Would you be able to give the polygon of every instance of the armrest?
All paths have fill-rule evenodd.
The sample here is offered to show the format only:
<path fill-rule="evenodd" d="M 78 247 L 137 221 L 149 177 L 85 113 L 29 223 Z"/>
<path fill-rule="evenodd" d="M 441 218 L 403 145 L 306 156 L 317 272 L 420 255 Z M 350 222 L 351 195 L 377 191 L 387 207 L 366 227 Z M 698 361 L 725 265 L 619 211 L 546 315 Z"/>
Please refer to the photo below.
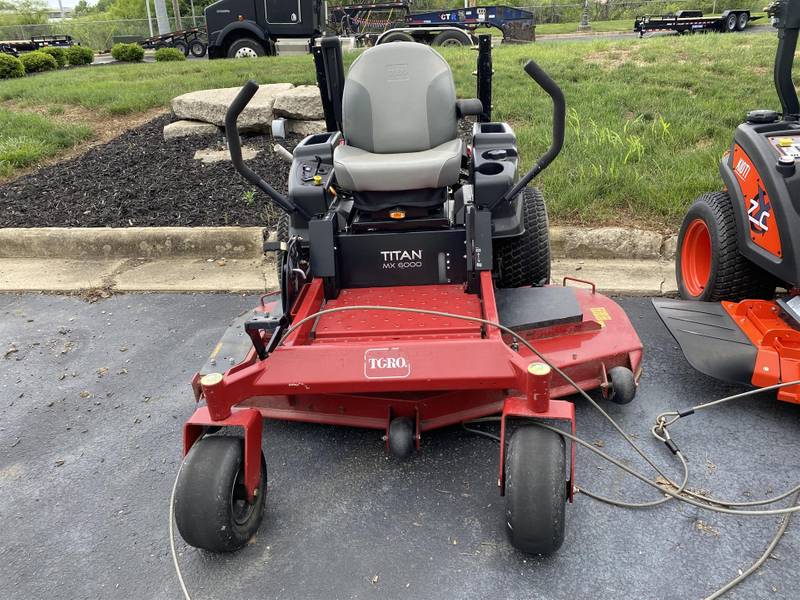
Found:
<path fill-rule="evenodd" d="M 483 113 L 483 106 L 481 101 L 477 99 L 465 99 L 456 101 L 457 114 L 459 118 L 467 116 L 477 116 Z"/>

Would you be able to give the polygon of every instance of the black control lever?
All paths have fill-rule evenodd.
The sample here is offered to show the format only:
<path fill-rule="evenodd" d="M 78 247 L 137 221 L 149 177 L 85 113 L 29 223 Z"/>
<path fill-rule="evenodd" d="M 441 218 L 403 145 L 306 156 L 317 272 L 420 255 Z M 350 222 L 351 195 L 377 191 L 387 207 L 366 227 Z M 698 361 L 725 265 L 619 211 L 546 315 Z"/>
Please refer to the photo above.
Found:
<path fill-rule="evenodd" d="M 566 108 L 564 95 L 560 88 L 541 67 L 536 64 L 533 60 L 529 60 L 524 66 L 526 73 L 551 97 L 553 104 L 553 140 L 549 149 L 520 180 L 493 203 L 492 209 L 503 201 L 507 202 L 514 198 L 527 186 L 529 182 L 548 166 L 558 155 L 563 147 L 565 132 Z"/>
<path fill-rule="evenodd" d="M 232 163 L 238 172 L 246 179 L 266 194 L 281 208 L 289 214 L 298 213 L 307 221 L 313 217 L 301 206 L 297 205 L 288 198 L 278 192 L 245 164 L 242 158 L 241 143 L 238 131 L 238 119 L 241 113 L 259 89 L 258 84 L 250 79 L 241 89 L 227 110 L 225 118 L 225 131 Z"/>

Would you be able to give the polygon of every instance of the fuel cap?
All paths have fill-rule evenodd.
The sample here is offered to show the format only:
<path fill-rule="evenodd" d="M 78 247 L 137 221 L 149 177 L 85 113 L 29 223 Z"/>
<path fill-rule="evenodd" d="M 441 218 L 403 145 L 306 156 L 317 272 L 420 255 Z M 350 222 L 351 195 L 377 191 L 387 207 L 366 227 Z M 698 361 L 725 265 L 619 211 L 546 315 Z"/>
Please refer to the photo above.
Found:
<path fill-rule="evenodd" d="M 795 158 L 787 155 L 783 155 L 778 158 L 777 169 L 784 177 L 789 177 L 795 174 L 796 167 L 796 163 Z"/>

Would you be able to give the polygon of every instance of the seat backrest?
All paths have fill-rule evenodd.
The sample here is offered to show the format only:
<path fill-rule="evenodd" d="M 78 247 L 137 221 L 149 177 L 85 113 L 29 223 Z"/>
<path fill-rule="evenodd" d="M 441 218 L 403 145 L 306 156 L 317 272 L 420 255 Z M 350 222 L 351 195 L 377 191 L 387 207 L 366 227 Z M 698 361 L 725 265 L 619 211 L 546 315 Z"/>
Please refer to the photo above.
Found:
<path fill-rule="evenodd" d="M 410 42 L 394 42 L 379 45 L 367 50 L 353 62 L 346 77 L 343 94 L 343 134 L 348 144 L 372 153 L 404 153 L 428 150 L 457 137 L 456 93 L 452 74 L 448 64 L 435 50 L 423 44 Z"/>

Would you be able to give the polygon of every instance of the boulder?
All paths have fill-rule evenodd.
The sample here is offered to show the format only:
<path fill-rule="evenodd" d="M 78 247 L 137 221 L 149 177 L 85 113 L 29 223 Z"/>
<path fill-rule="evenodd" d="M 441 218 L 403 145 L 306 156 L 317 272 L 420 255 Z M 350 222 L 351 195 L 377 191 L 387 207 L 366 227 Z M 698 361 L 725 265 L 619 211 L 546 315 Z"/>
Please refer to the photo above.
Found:
<path fill-rule="evenodd" d="M 202 162 L 208 164 L 226 161 L 230 161 L 230 153 L 228 149 L 217 149 L 209 148 L 207 149 L 197 150 L 194 155 L 194 159 Z M 255 148 L 244 146 L 241 151 L 243 160 L 251 160 L 256 157 L 259 152 L 259 150 Z"/>
<path fill-rule="evenodd" d="M 201 121 L 219 126 L 224 126 L 225 113 L 240 89 L 239 87 L 203 90 L 187 93 L 172 99 L 172 109 L 177 118 Z M 276 96 L 293 88 L 293 84 L 288 83 L 262 84 L 259 89 L 239 118 L 239 129 L 245 131 L 268 131 L 273 117 L 273 107 Z"/>
<path fill-rule="evenodd" d="M 273 109 L 274 114 L 279 117 L 283 117 L 300 120 L 317 120 L 324 119 L 324 113 L 318 86 L 308 85 L 302 85 L 277 95 Z"/>
<path fill-rule="evenodd" d="M 219 128 L 215 125 L 199 121 L 185 120 L 178 120 L 165 126 L 163 130 L 164 139 L 168 140 L 194 136 L 202 136 L 216 134 L 220 132 Z"/>
<path fill-rule="evenodd" d="M 325 120 L 301 120 L 289 119 L 286 123 L 286 129 L 287 133 L 292 133 L 304 136 L 327 132 L 327 126 Z"/>

